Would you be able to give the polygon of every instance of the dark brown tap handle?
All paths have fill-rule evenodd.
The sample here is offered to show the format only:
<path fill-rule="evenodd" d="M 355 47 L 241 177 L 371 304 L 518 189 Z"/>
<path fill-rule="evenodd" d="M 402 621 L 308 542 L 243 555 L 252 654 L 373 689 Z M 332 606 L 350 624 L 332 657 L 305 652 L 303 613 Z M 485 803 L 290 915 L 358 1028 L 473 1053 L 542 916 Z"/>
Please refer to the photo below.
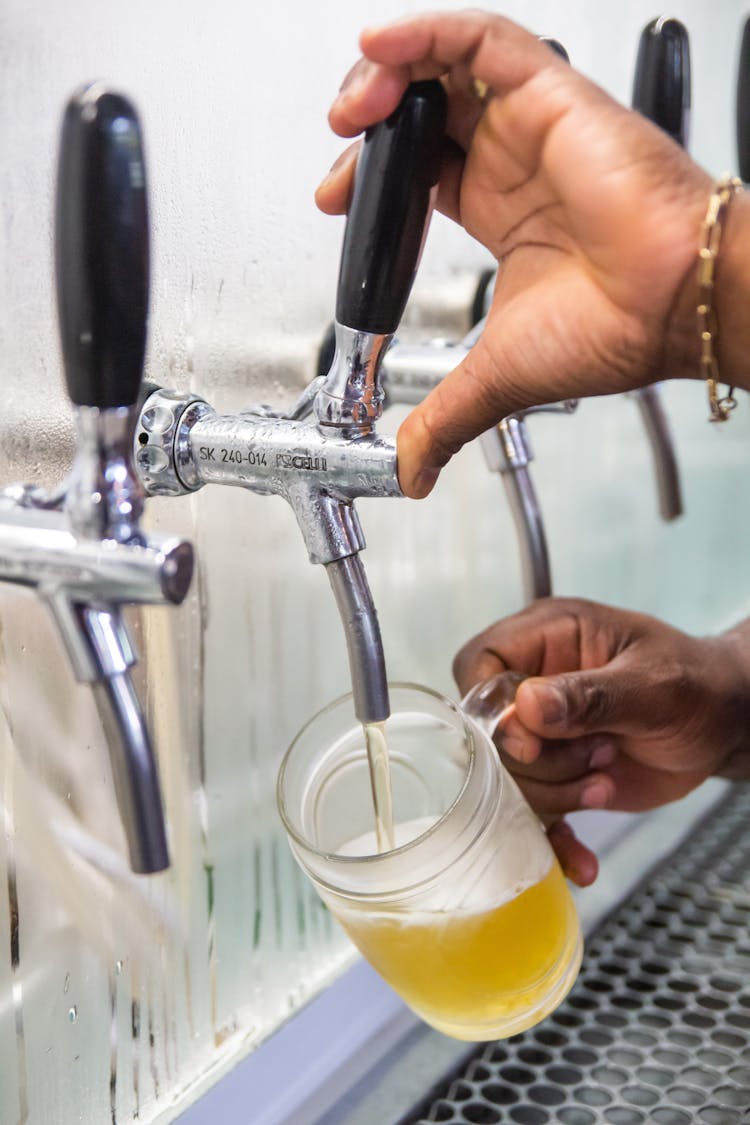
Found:
<path fill-rule="evenodd" d="M 651 120 L 685 148 L 688 144 L 691 95 L 691 75 L 689 38 L 687 28 L 675 18 L 660 18 L 650 21 L 641 34 L 637 57 L 632 102 L 633 108 Z"/>
<path fill-rule="evenodd" d="M 431 210 L 432 190 L 439 180 L 446 116 L 446 94 L 440 82 L 435 80 L 411 83 L 394 113 L 385 121 L 367 130 L 359 157 L 344 237 L 337 294 L 336 318 L 339 323 L 359 331 L 377 334 L 393 333 L 398 326 L 413 283 Z"/>
<path fill-rule="evenodd" d="M 149 285 L 149 237 L 145 173 L 140 128 L 136 111 L 126 98 L 98 83 L 78 91 L 69 101 L 63 119 L 58 169 L 55 235 L 55 257 L 58 310 L 66 381 L 71 400 L 78 405 L 105 408 L 133 405 L 137 400 L 141 383 L 146 340 Z"/>
<path fill-rule="evenodd" d="M 744 26 L 740 50 L 737 86 L 736 124 L 737 130 L 738 164 L 740 177 L 746 183 L 750 183 L 750 16 L 748 16 Z"/>

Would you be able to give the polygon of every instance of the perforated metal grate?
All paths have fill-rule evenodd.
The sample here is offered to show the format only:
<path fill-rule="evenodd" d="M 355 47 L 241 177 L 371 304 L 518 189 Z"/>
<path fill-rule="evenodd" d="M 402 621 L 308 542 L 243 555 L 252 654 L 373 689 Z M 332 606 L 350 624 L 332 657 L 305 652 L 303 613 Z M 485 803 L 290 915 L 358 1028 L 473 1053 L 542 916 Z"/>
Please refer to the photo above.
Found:
<path fill-rule="evenodd" d="M 750 786 L 737 786 L 666 862 L 590 936 L 580 977 L 563 1005 L 535 1029 L 504 1041 L 484 1045 L 466 1064 L 399 1124 L 491 1125 L 495 1123 L 585 1125 L 739 1125 L 750 1122 Z"/>

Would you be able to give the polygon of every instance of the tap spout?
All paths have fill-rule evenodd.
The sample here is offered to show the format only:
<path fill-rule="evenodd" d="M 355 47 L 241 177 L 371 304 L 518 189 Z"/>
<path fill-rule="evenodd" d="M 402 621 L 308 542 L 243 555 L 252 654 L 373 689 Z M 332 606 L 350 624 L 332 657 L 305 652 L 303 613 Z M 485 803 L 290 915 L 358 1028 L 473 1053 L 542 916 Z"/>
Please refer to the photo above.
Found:
<path fill-rule="evenodd" d="M 363 723 L 379 722 L 387 719 L 390 713 L 389 697 L 383 646 L 377 614 L 361 558 L 358 553 L 327 563 L 326 569 L 341 618 L 346 638 L 356 716 Z"/>
<path fill-rule="evenodd" d="M 170 866 L 157 766 L 144 715 L 132 683 L 130 670 L 136 659 L 128 631 L 119 608 L 104 604 L 75 603 L 59 593 L 50 603 L 64 637 L 69 641 L 73 635 L 78 650 L 85 649 L 85 675 L 79 673 L 79 678 L 89 681 L 108 745 L 116 797 L 128 846 L 132 869 L 137 873 L 155 873 Z"/>
<path fill-rule="evenodd" d="M 524 416 L 510 415 L 482 436 L 480 440 L 489 468 L 500 473 L 516 529 L 520 556 L 525 602 L 530 603 L 539 598 L 550 596 L 552 589 L 551 568 L 542 513 L 529 469 L 533 455 Z"/>
<path fill-rule="evenodd" d="M 527 468 L 519 468 L 511 472 L 503 473 L 502 478 L 508 501 L 516 528 L 521 564 L 525 603 L 529 604 L 538 599 L 550 596 L 552 592 L 551 570 L 543 519 L 531 476 Z"/>
<path fill-rule="evenodd" d="M 652 453 L 660 514 L 663 520 L 670 521 L 680 516 L 683 512 L 683 506 L 679 468 L 667 414 L 664 408 L 658 383 L 640 389 L 635 394 L 636 400 Z"/>
<path fill-rule="evenodd" d="M 159 872 L 169 866 L 169 857 L 157 767 L 145 719 L 129 674 L 108 675 L 92 686 L 100 719 L 108 741 L 116 796 L 128 847 L 133 872 L 147 874 Z"/>

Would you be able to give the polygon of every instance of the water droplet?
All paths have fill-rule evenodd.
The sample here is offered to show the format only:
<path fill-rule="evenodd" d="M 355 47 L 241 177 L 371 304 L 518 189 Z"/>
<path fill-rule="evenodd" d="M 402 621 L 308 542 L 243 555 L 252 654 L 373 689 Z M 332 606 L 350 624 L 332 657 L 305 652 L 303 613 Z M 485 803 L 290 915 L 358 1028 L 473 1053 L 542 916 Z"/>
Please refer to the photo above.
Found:
<path fill-rule="evenodd" d="M 70 973 L 68 972 L 65 977 L 64 984 L 64 994 L 67 994 L 70 984 Z"/>
<path fill-rule="evenodd" d="M 115 969 L 117 976 L 121 975 L 123 970 L 124 964 L 122 960 L 118 959 L 115 964 Z"/>
<path fill-rule="evenodd" d="M 68 1016 L 69 1022 L 74 1023 L 77 1021 L 78 1015 L 77 1005 L 73 1005 L 68 1012 Z"/>

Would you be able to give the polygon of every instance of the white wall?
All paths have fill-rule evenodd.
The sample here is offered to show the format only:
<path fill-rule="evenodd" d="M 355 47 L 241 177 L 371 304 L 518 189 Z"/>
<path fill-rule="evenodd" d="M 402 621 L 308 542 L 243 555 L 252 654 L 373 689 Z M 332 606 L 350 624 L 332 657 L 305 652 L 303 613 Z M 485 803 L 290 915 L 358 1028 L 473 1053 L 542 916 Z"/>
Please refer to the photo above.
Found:
<path fill-rule="evenodd" d="M 347 686 L 346 656 L 325 577 L 308 564 L 294 520 L 282 501 L 213 489 L 187 500 L 151 502 L 151 522 L 192 536 L 201 556 L 200 576 L 188 604 L 179 611 L 149 610 L 138 623 L 145 691 L 160 753 L 175 864 L 170 875 L 135 882 L 127 876 L 102 735 L 91 702 L 69 675 L 59 642 L 42 608 L 16 590 L 0 591 L 0 796 L 6 829 L 0 837 L 0 1119 L 44 1122 L 149 1120 L 202 1073 L 248 1050 L 345 963 L 349 951 L 294 870 L 276 830 L 272 783 L 280 754 L 304 718 Z M 102 76 L 131 95 L 141 110 L 149 161 L 153 233 L 153 283 L 148 378 L 198 391 L 223 410 L 255 401 L 287 402 L 310 375 L 318 340 L 331 315 L 342 224 L 316 212 L 311 194 L 341 147 L 326 127 L 326 110 L 354 56 L 360 26 L 422 7 L 413 2 L 233 3 L 5 0 L 0 13 L 0 480 L 57 481 L 69 463 L 71 429 L 62 384 L 52 285 L 51 214 L 58 127 L 65 99 L 78 84 Z M 711 630 L 740 613 L 747 594 L 750 437 L 746 403 L 726 429 L 706 426 L 703 391 L 695 384 L 669 388 L 686 495 L 687 516 L 674 528 L 658 521 L 650 464 L 635 406 L 628 399 L 587 403 L 571 418 L 534 420 L 535 478 L 545 511 L 558 589 L 648 609 L 692 630 Z M 449 690 L 451 654 L 472 632 L 522 603 L 515 543 L 500 484 L 485 471 L 478 449 L 465 450 L 427 503 L 371 501 L 360 508 L 369 543 L 366 559 L 393 674 Z M 627 101 L 640 28 L 659 11 L 641 0 L 615 4 L 515 0 L 502 10 L 566 44 L 574 64 Z M 682 0 L 670 9 L 691 31 L 694 65 L 693 152 L 716 174 L 733 165 L 733 71 L 744 4 Z M 435 221 L 414 298 L 424 305 L 433 286 L 487 265 L 487 255 L 459 231 Z"/>

